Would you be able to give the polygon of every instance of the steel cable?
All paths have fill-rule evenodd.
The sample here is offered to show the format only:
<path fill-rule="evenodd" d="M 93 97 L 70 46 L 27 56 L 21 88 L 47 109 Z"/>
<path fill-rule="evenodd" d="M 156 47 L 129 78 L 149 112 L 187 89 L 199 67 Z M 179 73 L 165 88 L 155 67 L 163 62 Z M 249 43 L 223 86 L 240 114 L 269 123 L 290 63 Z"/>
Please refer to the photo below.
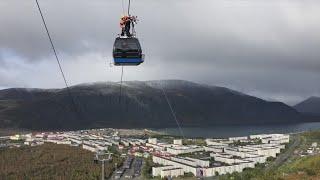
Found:
<path fill-rule="evenodd" d="M 49 31 L 43 14 L 40 6 L 38 2 L 38 0 L 35 0 L 41 17 L 42 21 L 46 31 L 46 33 L 50 42 L 51 46 L 53 52 L 57 63 L 59 68 L 64 81 L 67 92 L 72 102 L 72 106 L 73 105 L 76 112 L 78 112 L 76 104 L 74 98 L 72 94 L 69 86 L 64 72 L 62 66 L 60 62 L 60 60 L 57 54 L 57 52 L 52 39 Z"/>

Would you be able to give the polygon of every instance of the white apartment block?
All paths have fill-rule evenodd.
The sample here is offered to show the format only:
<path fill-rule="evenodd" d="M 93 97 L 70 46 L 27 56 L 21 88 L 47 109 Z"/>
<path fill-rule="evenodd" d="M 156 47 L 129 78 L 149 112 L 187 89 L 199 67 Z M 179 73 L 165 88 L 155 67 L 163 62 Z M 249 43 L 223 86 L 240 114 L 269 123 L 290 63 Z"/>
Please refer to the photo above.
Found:
<path fill-rule="evenodd" d="M 244 137 L 230 137 L 228 138 L 230 142 L 231 141 L 237 141 L 244 140 L 248 140 L 248 137 L 246 136 L 242 136 Z"/>
<path fill-rule="evenodd" d="M 225 146 L 219 146 L 215 145 L 217 146 L 205 146 L 203 147 L 206 152 L 213 152 L 222 153 L 224 151 L 224 147 L 227 147 Z"/>
<path fill-rule="evenodd" d="M 183 145 L 182 139 L 174 139 L 173 142 L 173 144 L 178 145 Z"/>
<path fill-rule="evenodd" d="M 153 177 L 160 176 L 161 178 L 170 177 L 177 177 L 185 174 L 184 173 L 184 172 L 182 168 L 178 168 L 173 166 L 164 166 L 162 167 L 153 167 L 152 170 L 152 175 Z"/>
<path fill-rule="evenodd" d="M 191 145 L 187 146 L 177 146 L 167 147 L 166 150 L 168 153 L 176 155 L 190 153 L 201 151 L 204 151 L 204 148 L 199 146 L 194 145 Z"/>
<path fill-rule="evenodd" d="M 148 141 L 148 143 L 153 144 L 157 144 L 157 138 L 149 138 Z"/>

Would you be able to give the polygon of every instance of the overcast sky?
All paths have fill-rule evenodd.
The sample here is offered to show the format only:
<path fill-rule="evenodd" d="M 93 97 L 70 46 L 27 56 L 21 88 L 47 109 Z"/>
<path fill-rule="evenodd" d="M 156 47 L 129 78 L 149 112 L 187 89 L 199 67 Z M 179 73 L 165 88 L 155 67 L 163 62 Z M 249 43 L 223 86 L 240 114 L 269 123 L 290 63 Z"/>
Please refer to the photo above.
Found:
<path fill-rule="evenodd" d="M 282 101 L 288 104 L 294 104 L 312 95 L 320 96 L 320 0 L 132 0 L 132 14 L 137 15 L 140 20 L 137 26 L 137 32 L 146 55 L 146 62 L 137 67 L 125 67 L 124 80 L 182 79 L 207 84 L 227 87 L 268 100 Z M 67 78 L 71 85 L 87 82 L 104 81 L 119 81 L 121 69 L 117 67 L 110 67 L 113 41 L 119 31 L 119 19 L 122 13 L 122 0 L 38 0 L 41 6 Z M 33 87 L 44 88 L 63 87 L 64 83 L 55 60 L 34 0 L 23 1 L 19 0 L 0 0 L 0 88 L 15 87 Z"/>

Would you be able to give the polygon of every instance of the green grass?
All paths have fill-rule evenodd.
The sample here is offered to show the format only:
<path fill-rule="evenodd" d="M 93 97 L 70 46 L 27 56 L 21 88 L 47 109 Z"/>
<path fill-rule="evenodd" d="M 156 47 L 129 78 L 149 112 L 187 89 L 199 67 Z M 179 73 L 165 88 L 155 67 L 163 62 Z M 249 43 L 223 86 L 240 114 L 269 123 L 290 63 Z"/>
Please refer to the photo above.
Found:
<path fill-rule="evenodd" d="M 317 142 L 319 146 L 320 144 L 320 131 L 309 131 L 311 132 L 306 132 L 301 135 L 302 139 L 303 137 L 305 147 L 303 148 L 307 148 L 310 147 L 313 142 Z"/>
<path fill-rule="evenodd" d="M 294 161 L 279 168 L 280 172 L 291 173 L 304 172 L 308 174 L 309 175 L 320 175 L 320 155 L 316 155 L 314 156 L 309 156 L 298 158 Z"/>
<path fill-rule="evenodd" d="M 152 160 L 152 157 L 148 157 L 150 158 L 145 158 L 145 163 L 142 168 L 142 174 L 143 178 L 148 179 L 152 179 L 152 167 L 155 166 L 155 165 Z"/>

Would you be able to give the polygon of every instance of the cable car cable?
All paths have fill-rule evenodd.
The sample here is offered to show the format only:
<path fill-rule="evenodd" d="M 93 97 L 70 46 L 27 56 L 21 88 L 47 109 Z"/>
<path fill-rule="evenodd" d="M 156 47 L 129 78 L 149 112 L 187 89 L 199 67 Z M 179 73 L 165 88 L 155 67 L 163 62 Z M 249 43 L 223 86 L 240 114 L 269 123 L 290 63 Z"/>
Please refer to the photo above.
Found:
<path fill-rule="evenodd" d="M 122 65 L 121 73 L 120 86 L 119 100 L 119 105 L 121 102 L 122 90 L 123 76 L 123 67 Z"/>
<path fill-rule="evenodd" d="M 123 17 L 125 14 L 125 9 L 124 4 L 124 0 L 122 0 L 122 9 Z"/>
<path fill-rule="evenodd" d="M 169 99 L 162 85 L 161 86 L 161 82 L 160 81 L 160 86 L 163 94 L 168 105 L 170 109 L 170 111 L 177 125 L 181 135 L 183 138 L 184 140 L 185 138 L 185 137 L 182 129 L 179 122 L 177 117 L 176 114 L 176 113 L 173 108 L 170 101 L 169 100 Z"/>
<path fill-rule="evenodd" d="M 170 111 L 179 129 L 181 136 L 182 136 L 184 140 L 185 138 L 184 134 L 177 117 L 175 112 L 163 87 L 160 85 L 162 92 L 168 105 L 170 109 Z M 123 64 L 121 63 L 119 63 L 115 65 L 122 65 L 121 79 L 120 84 L 120 89 L 119 104 L 121 100 L 122 91 L 122 87 L 123 71 Z M 126 15 L 130 16 L 131 0 L 128 0 L 128 14 Z M 135 33 L 134 24 L 132 24 L 132 28 L 133 36 L 135 36 Z M 139 64 L 144 61 L 140 61 L 142 62 L 139 62 L 135 65 L 139 65 Z M 117 43 L 117 38 L 116 41 Z M 137 41 L 136 44 L 138 41 L 137 39 Z M 139 46 L 140 48 L 140 45 Z M 114 53 L 115 55 L 115 52 Z"/>
<path fill-rule="evenodd" d="M 37 6 L 42 19 L 43 23 L 44 26 L 48 37 L 51 45 L 51 47 L 55 56 L 57 62 L 61 73 L 66 87 L 68 88 L 69 87 L 64 73 L 59 59 L 57 55 L 57 53 L 52 40 L 48 29 L 46 23 L 46 22 L 42 13 L 41 9 L 39 5 L 38 0 L 36 0 Z"/>
<path fill-rule="evenodd" d="M 131 0 L 129 0 L 128 5 L 128 16 L 130 16 L 130 12 Z"/>
<path fill-rule="evenodd" d="M 71 99 L 73 105 L 76 111 L 77 111 L 77 107 L 75 102 L 74 97 L 73 97 L 70 89 L 64 72 L 62 66 L 60 62 L 60 60 L 57 54 L 57 52 L 54 45 L 49 31 L 44 17 L 40 6 L 38 2 L 38 0 L 35 0 L 41 17 L 42 21 L 46 31 L 46 33 L 50 42 L 51 46 L 53 52 L 57 63 L 59 68 L 64 81 L 64 83 L 66 87 L 68 94 Z"/>
<path fill-rule="evenodd" d="M 44 26 L 54 54 L 56 60 L 58 65 L 65 84 L 69 97 L 70 97 L 75 108 L 77 111 L 77 107 L 76 105 L 70 89 L 68 83 L 61 65 L 60 60 L 57 54 L 57 52 L 54 45 L 44 17 L 39 4 L 38 1 L 39 0 L 35 0 Z M 170 109 L 170 111 L 179 129 L 181 136 L 182 134 L 183 139 L 185 139 L 185 137 L 179 122 L 177 118 L 176 114 L 172 106 L 162 85 L 160 85 L 162 92 L 168 105 Z M 123 65 L 122 67 L 121 74 L 120 87 L 120 91 L 119 104 L 121 100 L 122 91 L 123 75 Z M 130 14 L 130 10 L 131 0 L 129 0 L 128 9 L 128 15 Z"/>

